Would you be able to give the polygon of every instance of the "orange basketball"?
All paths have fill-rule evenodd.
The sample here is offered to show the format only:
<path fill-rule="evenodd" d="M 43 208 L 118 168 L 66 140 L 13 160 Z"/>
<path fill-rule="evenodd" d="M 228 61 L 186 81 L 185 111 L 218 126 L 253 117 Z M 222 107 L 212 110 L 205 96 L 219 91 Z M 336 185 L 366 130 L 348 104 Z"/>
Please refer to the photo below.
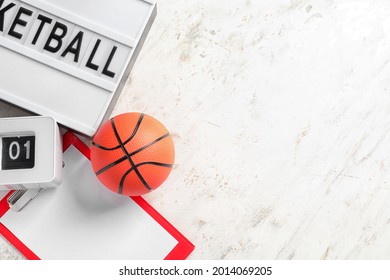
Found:
<path fill-rule="evenodd" d="M 117 116 L 109 120 L 102 125 L 94 136 L 91 148 L 91 161 L 93 169 L 98 178 L 102 184 L 112 191 L 123 195 L 132 196 L 143 195 L 160 186 L 170 174 L 174 161 L 175 154 L 173 140 L 166 128 L 156 119 L 148 115 L 140 113 L 126 113 Z"/>

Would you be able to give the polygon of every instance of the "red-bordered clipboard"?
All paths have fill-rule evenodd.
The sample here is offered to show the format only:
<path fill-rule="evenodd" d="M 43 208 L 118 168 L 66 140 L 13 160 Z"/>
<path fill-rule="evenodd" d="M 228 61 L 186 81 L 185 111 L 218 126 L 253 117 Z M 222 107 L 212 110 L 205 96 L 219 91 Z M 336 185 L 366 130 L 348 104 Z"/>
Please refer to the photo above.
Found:
<path fill-rule="evenodd" d="M 194 250 L 194 245 L 171 224 L 148 203 L 140 196 L 138 197 L 131 197 L 132 200 L 146 212 L 166 230 L 173 237 L 179 242 L 169 253 L 164 259 L 167 260 L 182 260 L 187 258 L 190 253 Z M 33 260 L 39 260 L 40 258 L 32 251 L 16 236 L 5 226 L 0 222 L 0 234 L 3 236 L 28 259 Z M 63 136 L 63 151 L 65 151 L 72 145 L 80 151 L 86 158 L 90 159 L 90 150 L 85 144 L 72 133 L 68 132 Z M 8 204 L 7 199 L 12 193 L 14 191 L 10 191 L 0 202 L 0 218 L 10 209 Z"/>

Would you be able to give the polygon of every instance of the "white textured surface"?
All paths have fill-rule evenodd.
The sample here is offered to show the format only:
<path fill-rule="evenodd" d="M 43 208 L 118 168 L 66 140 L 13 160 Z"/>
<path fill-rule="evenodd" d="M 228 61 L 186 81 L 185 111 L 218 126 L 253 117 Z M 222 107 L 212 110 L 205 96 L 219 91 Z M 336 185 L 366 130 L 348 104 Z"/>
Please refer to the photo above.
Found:
<path fill-rule="evenodd" d="M 145 196 L 148 201 L 192 241 L 197 246 L 190 259 L 390 259 L 390 137 L 390 3 L 386 1 L 316 1 L 310 0 L 278 1 L 188 1 L 160 0 L 158 4 L 158 16 L 113 114 L 129 111 L 141 111 L 156 117 L 164 123 L 174 136 L 177 155 L 175 169 L 163 187 Z M 20 258 L 6 242 L 0 239 L 0 258 Z M 2 105 L 1 115 L 15 114 Z"/>

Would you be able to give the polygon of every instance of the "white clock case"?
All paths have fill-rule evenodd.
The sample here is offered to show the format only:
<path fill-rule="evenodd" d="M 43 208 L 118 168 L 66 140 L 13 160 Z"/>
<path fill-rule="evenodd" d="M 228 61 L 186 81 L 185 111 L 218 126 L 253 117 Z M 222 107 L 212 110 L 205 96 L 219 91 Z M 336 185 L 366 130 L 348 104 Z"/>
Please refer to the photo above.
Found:
<path fill-rule="evenodd" d="M 58 126 L 55 120 L 51 117 L 35 116 L 30 117 L 6 118 L 0 118 L 0 137 L 26 135 L 35 135 L 35 166 L 30 169 L 0 170 L 0 190 L 19 189 L 47 188 L 56 187 L 62 182 L 62 142 Z"/>

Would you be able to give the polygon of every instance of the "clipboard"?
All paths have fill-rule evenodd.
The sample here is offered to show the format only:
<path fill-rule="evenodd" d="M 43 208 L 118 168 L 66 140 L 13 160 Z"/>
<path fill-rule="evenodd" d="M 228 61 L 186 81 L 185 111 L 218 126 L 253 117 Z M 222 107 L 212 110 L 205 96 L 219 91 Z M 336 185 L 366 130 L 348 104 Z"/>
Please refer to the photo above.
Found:
<path fill-rule="evenodd" d="M 130 197 L 118 196 L 102 186 L 94 175 L 89 163 L 89 148 L 72 133 L 68 132 L 63 136 L 64 166 L 64 182 L 57 188 L 44 190 L 28 205 L 20 213 L 10 210 L 7 200 L 13 191 L 9 192 L 0 202 L 0 233 L 28 259 L 32 260 L 45 259 L 152 259 L 178 260 L 185 259 L 194 249 L 194 245 L 147 202 L 141 197 Z"/>

